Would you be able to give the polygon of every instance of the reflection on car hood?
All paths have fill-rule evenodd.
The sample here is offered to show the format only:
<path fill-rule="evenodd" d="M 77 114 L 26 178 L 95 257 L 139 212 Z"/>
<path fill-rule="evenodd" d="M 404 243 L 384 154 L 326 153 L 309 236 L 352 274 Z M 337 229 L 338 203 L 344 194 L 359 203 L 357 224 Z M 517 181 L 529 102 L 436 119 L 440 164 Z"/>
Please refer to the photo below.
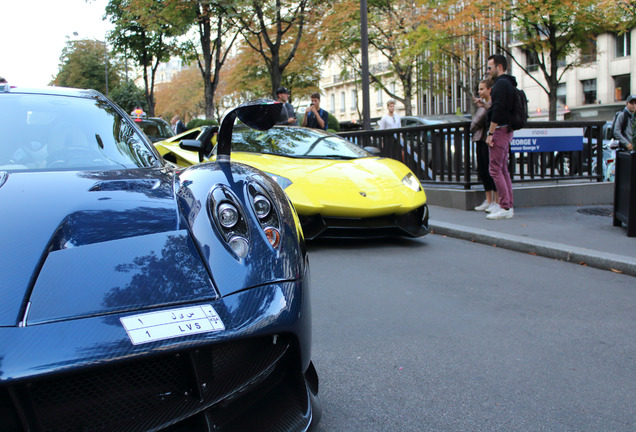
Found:
<path fill-rule="evenodd" d="M 55 278 L 57 272 L 66 283 L 73 278 L 65 274 L 74 272 L 85 273 L 91 271 L 85 267 L 102 259 L 112 259 L 103 254 L 132 253 L 129 244 L 125 240 L 140 236 L 164 236 L 168 233 L 178 236 L 179 218 L 174 199 L 173 173 L 165 169 L 141 169 L 135 170 L 100 172 L 11 173 L 0 188 L 0 200 L 3 204 L 0 214 L 0 222 L 5 237 L 0 248 L 0 272 L 3 276 L 3 287 L 0 291 L 0 326 L 14 326 L 22 317 L 18 315 L 41 266 L 46 275 Z M 59 290 L 70 289 L 69 301 L 82 294 L 78 289 L 89 290 L 95 288 L 82 283 L 81 278 L 75 277 L 75 287 L 55 286 Z M 59 267 L 46 274 L 46 262 L 49 257 L 56 257 Z M 99 245 L 110 245 L 101 251 Z M 162 239 L 155 238 L 155 246 Z M 105 278 L 111 275 L 99 275 Z"/>

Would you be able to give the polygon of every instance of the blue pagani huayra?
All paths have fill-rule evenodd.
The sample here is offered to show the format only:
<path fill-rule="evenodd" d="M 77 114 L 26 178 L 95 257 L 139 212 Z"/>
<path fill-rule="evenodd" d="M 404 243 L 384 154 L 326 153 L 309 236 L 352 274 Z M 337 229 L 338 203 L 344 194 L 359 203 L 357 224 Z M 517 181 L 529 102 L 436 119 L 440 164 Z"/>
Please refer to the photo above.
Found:
<path fill-rule="evenodd" d="M 21 89 L 4 85 L 0 87 L 0 275 L 0 432 L 45 431 L 304 431 L 319 422 L 318 378 L 310 358 L 311 328 L 308 261 L 298 219 L 282 189 L 261 171 L 230 161 L 232 129 L 235 117 L 256 128 L 267 129 L 277 120 L 281 105 L 264 102 L 242 105 L 227 116 L 218 138 L 223 149 L 217 162 L 177 170 L 164 161 L 126 113 L 96 91 L 55 88 Z"/>

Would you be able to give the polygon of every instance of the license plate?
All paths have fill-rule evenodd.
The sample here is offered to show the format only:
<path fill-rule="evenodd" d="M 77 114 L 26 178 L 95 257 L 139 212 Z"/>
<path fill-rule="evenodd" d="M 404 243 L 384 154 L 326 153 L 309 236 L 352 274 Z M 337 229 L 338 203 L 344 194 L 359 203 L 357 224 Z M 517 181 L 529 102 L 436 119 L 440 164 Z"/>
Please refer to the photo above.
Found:
<path fill-rule="evenodd" d="M 219 316 L 211 305 L 200 305 L 134 315 L 119 318 L 133 345 L 137 345 L 157 341 L 187 336 L 195 334 L 221 331 L 226 328 Z"/>

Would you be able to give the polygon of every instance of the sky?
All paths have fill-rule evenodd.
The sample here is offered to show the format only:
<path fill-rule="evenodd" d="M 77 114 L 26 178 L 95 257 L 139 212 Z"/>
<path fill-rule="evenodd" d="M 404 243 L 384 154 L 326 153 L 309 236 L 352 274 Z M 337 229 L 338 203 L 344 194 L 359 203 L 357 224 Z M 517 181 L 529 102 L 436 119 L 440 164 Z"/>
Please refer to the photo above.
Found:
<path fill-rule="evenodd" d="M 2 23 L 0 27 L 0 77 L 4 77 L 10 84 L 25 87 L 37 87 L 46 86 L 58 72 L 59 58 L 67 40 L 94 39 L 103 41 L 107 31 L 111 29 L 111 23 L 102 20 L 108 0 L 14 0 L 2 2 Z"/>

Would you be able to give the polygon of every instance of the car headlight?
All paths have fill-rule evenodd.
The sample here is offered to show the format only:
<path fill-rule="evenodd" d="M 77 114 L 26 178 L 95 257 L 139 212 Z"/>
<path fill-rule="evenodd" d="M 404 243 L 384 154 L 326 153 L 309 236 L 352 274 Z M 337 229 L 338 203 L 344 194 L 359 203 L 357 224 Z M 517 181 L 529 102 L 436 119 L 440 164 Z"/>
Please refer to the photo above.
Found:
<path fill-rule="evenodd" d="M 268 199 L 264 196 L 259 194 L 254 197 L 253 202 L 254 207 L 256 215 L 259 219 L 263 219 L 268 216 L 271 210 L 271 204 Z"/>
<path fill-rule="evenodd" d="M 237 208 L 233 204 L 225 202 L 219 205 L 217 210 L 220 224 L 225 228 L 230 228 L 234 227 L 237 223 L 239 219 L 239 214 Z"/>
<path fill-rule="evenodd" d="M 223 185 L 218 185 L 212 189 L 208 201 L 208 206 L 211 219 L 218 229 L 223 238 L 232 251 L 240 258 L 244 258 L 248 253 L 250 244 L 249 239 L 249 229 L 244 212 L 239 200 L 230 189 Z"/>
<path fill-rule="evenodd" d="M 402 183 L 409 188 L 416 192 L 418 192 L 422 190 L 421 184 L 420 184 L 419 180 L 415 177 L 413 173 L 409 173 L 402 179 Z"/>
<path fill-rule="evenodd" d="M 275 181 L 276 181 L 283 190 L 290 186 L 292 183 L 292 181 L 282 176 L 270 173 L 268 172 L 264 172 L 269 176 Z"/>
<path fill-rule="evenodd" d="M 264 186 L 255 180 L 249 183 L 247 190 L 251 200 L 252 207 L 260 225 L 268 241 L 273 248 L 278 249 L 281 241 L 281 220 L 276 209 L 274 202 Z"/>

